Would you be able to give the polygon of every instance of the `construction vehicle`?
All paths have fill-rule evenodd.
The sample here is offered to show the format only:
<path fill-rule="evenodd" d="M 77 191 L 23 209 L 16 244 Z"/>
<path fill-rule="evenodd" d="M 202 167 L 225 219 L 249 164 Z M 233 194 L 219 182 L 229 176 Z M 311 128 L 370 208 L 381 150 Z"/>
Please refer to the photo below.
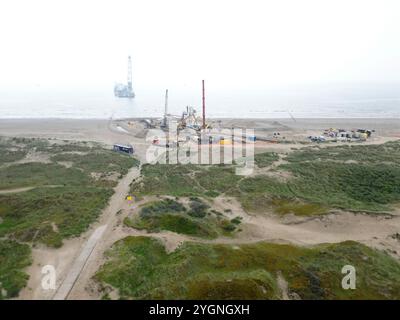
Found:
<path fill-rule="evenodd" d="M 364 134 L 367 134 L 368 139 L 370 136 L 371 138 L 372 133 L 376 131 L 375 130 L 365 129 L 357 129 L 357 132 Z"/>

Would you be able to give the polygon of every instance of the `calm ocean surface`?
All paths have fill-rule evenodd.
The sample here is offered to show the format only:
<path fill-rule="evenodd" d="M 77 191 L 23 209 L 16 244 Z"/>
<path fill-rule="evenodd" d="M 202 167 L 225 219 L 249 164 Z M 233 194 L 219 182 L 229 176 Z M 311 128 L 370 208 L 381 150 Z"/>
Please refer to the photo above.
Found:
<path fill-rule="evenodd" d="M 223 93 L 209 92 L 207 96 L 207 117 L 258 118 L 284 118 L 288 117 L 307 118 L 400 118 L 400 97 L 370 97 L 341 95 L 283 94 L 262 94 Z M 138 117 L 161 117 L 164 111 L 164 92 L 137 92 L 135 99 L 114 98 L 112 90 L 100 90 L 96 92 L 73 91 L 53 92 L 49 90 L 38 89 L 24 92 L 13 91 L 9 92 L 0 92 L 0 118 L 63 118 L 88 119 L 93 118 L 100 119 Z M 201 107 L 201 96 L 197 94 L 175 95 L 170 92 L 169 107 L 169 114 L 180 115 L 187 105 L 194 106 L 200 113 Z"/>

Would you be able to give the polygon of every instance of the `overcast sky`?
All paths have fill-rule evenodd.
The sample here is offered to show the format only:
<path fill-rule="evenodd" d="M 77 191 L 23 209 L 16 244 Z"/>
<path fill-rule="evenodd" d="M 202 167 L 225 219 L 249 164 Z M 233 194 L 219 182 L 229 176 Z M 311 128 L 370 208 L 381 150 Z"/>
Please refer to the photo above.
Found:
<path fill-rule="evenodd" d="M 65 0 L 15 0 L 0 2 L 0 87 L 17 86 L 106 86 L 126 79 L 126 60 L 128 55 L 132 55 L 134 66 L 134 83 L 142 88 L 183 86 L 194 87 L 204 78 L 212 82 L 215 88 L 228 89 L 262 89 L 267 86 L 316 83 L 400 83 L 400 0 L 276 0 L 272 1 L 172 0 L 113 1 Z"/>

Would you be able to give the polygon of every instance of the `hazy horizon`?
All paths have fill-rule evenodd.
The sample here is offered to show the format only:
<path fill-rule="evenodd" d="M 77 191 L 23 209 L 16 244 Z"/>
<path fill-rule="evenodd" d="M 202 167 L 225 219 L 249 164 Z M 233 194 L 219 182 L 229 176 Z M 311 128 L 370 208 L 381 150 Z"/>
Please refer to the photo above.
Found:
<path fill-rule="evenodd" d="M 321 1 L 317 0 L 247 1 L 207 1 L 153 0 L 145 1 L 37 1 L 18 0 L 0 4 L 0 30 L 2 49 L 0 53 L 0 117 L 28 115 L 32 117 L 47 113 L 61 115 L 85 113 L 85 108 L 93 108 L 86 115 L 95 113 L 110 116 L 121 108 L 135 106 L 134 114 L 141 112 L 162 115 L 165 89 L 169 88 L 171 112 L 179 113 L 188 105 L 198 107 L 201 103 L 201 80 L 206 79 L 208 114 L 223 114 L 231 112 L 236 116 L 268 113 L 283 110 L 294 112 L 312 112 L 316 108 L 323 113 L 345 112 L 350 108 L 376 116 L 378 108 L 394 117 L 400 113 L 400 45 L 398 38 L 400 27 L 400 2 L 393 0 L 356 0 Z M 126 81 L 128 54 L 133 58 L 133 87 L 137 96 L 134 102 L 118 101 L 113 96 L 114 83 Z"/>
<path fill-rule="evenodd" d="M 0 86 L 5 89 L 18 87 L 29 88 L 37 86 L 53 88 L 65 87 L 76 88 L 104 87 L 126 79 L 126 60 L 128 55 L 132 55 L 134 84 L 137 89 L 180 88 L 195 89 L 202 78 L 208 80 L 211 87 L 217 90 L 235 90 L 250 91 L 290 85 L 368 83 L 386 84 L 391 83 L 400 84 L 400 46 L 398 39 L 400 28 L 400 2 L 393 0 L 320 1 L 316 0 L 248 1 L 162 1 L 158 0 L 142 1 L 57 1 L 41 0 L 35 1 L 17 0 L 0 4 L 0 29 L 2 48 L 0 52 Z"/>

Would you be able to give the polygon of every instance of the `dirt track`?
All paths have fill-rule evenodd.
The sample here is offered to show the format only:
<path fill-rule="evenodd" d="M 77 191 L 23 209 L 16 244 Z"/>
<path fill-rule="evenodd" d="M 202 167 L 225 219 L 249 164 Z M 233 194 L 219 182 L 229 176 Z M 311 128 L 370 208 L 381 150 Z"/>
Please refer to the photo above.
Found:
<path fill-rule="evenodd" d="M 75 260 L 62 284 L 61 284 L 53 298 L 53 300 L 65 300 L 68 296 L 70 292 L 75 284 L 80 274 L 91 254 L 97 243 L 100 239 L 108 225 L 104 225 L 99 227 L 94 231 L 92 235 L 83 247 L 80 254 Z"/>
<path fill-rule="evenodd" d="M 91 261 L 91 256 L 96 254 L 97 244 L 102 241 L 102 237 L 107 235 L 107 233 L 112 232 L 112 228 L 118 212 L 123 209 L 126 201 L 126 195 L 128 195 L 131 182 L 140 175 L 140 168 L 133 168 L 128 173 L 118 184 L 108 206 L 104 211 L 99 222 L 101 225 L 95 229 L 90 238 L 85 243 L 80 251 L 80 253 L 74 261 L 67 275 L 53 298 L 56 299 L 67 299 L 71 291 L 73 291 L 76 283 L 80 281 L 85 283 L 85 279 L 81 279 L 81 273 L 87 263 Z"/>

